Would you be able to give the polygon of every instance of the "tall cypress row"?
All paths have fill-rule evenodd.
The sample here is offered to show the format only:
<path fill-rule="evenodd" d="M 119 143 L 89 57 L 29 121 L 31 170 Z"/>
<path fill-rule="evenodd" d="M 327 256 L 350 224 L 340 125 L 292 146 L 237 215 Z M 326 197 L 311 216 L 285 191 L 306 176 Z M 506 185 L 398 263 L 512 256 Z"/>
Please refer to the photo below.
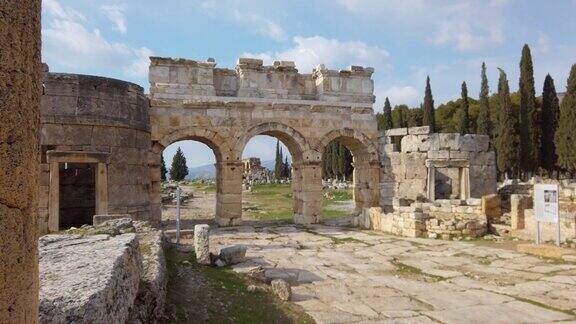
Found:
<path fill-rule="evenodd" d="M 391 129 L 393 128 L 392 115 L 392 110 L 390 102 L 388 98 L 389 97 L 386 97 L 383 111 L 382 126 L 380 129 L 384 130 Z"/>
<path fill-rule="evenodd" d="M 522 55 L 520 63 L 520 78 L 519 82 L 520 102 L 520 144 L 521 166 L 522 171 L 527 172 L 533 172 L 538 170 L 538 160 L 540 143 L 539 126 L 539 119 L 535 95 L 535 91 L 532 60 L 529 47 L 525 44 L 522 50 Z"/>
<path fill-rule="evenodd" d="M 477 123 L 477 134 L 489 135 L 492 139 L 491 123 L 490 118 L 489 95 L 489 87 L 487 78 L 486 73 L 486 65 L 483 61 L 482 65 L 481 76 L 481 87 L 479 97 L 479 109 Z"/>
<path fill-rule="evenodd" d="M 561 104 L 560 109 L 559 125 L 555 137 L 556 151 L 558 158 L 558 165 L 573 175 L 576 170 L 576 85 L 576 64 L 572 65 L 570 75 L 568 79 L 567 90 Z"/>
<path fill-rule="evenodd" d="M 282 177 L 283 163 L 283 159 L 281 149 L 279 144 L 279 140 L 277 140 L 276 151 L 274 174 L 275 179 L 279 179 Z"/>
<path fill-rule="evenodd" d="M 422 124 L 425 126 L 430 126 L 430 130 L 432 133 L 436 132 L 435 114 L 434 103 L 430 83 L 430 79 L 427 75 L 425 93 L 423 107 L 422 106 L 423 113 L 423 117 Z"/>
<path fill-rule="evenodd" d="M 468 94 L 467 87 L 465 82 L 462 83 L 461 92 L 460 115 L 459 132 L 464 135 L 470 133 L 470 128 L 469 109 Z"/>
<path fill-rule="evenodd" d="M 501 68 L 500 73 L 498 88 L 499 106 L 500 104 L 499 118 L 497 148 L 497 166 L 500 171 L 508 176 L 515 175 L 518 169 L 520 156 L 519 147 L 520 141 L 518 133 L 518 120 L 517 115 L 513 110 L 511 102 L 509 86 L 506 74 Z"/>
<path fill-rule="evenodd" d="M 167 171 L 167 170 L 164 159 L 163 154 L 161 157 L 161 181 L 164 182 L 166 181 Z"/>
<path fill-rule="evenodd" d="M 543 169 L 547 170 L 550 177 L 552 172 L 557 169 L 557 159 L 555 142 L 555 136 L 558 126 L 558 122 L 560 111 L 559 102 L 552 77 L 548 74 L 545 79 L 543 88 L 541 118 L 541 128 L 540 132 L 541 136 L 540 157 L 540 164 Z"/>

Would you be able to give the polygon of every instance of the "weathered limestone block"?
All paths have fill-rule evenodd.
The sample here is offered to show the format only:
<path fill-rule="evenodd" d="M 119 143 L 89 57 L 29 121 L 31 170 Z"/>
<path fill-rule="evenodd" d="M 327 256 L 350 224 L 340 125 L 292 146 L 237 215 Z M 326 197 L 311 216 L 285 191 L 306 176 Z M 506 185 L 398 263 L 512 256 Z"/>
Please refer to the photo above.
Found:
<path fill-rule="evenodd" d="M 525 228 L 525 217 L 524 213 L 525 209 L 529 208 L 532 202 L 532 198 L 529 196 L 514 194 L 510 195 L 510 210 L 511 224 L 511 228 L 515 230 L 520 230 Z"/>
<path fill-rule="evenodd" d="M 408 134 L 411 135 L 426 135 L 430 134 L 430 126 L 420 126 L 416 127 L 412 127 L 408 128 Z"/>
<path fill-rule="evenodd" d="M 247 247 L 243 245 L 235 245 L 233 246 L 229 246 L 221 248 L 218 253 L 218 258 L 222 260 L 227 265 L 231 265 L 239 263 L 244 261 L 247 249 Z"/>
<path fill-rule="evenodd" d="M 272 290 L 281 300 L 286 301 L 290 300 L 292 293 L 290 284 L 285 280 L 283 279 L 275 279 L 271 281 Z"/>
<path fill-rule="evenodd" d="M 40 323 L 123 323 L 127 321 L 129 314 L 138 292 L 140 276 L 140 259 L 138 251 L 138 241 L 135 234 L 124 234 L 113 237 L 106 235 L 97 235 L 84 237 L 77 235 L 50 235 L 42 237 L 39 242 L 40 258 Z"/>
<path fill-rule="evenodd" d="M 492 194 L 490 195 L 486 195 L 482 197 L 482 213 L 485 215 L 489 222 L 493 220 L 501 218 L 501 206 L 500 197 L 496 194 Z"/>
<path fill-rule="evenodd" d="M 195 225 L 194 230 L 194 245 L 197 262 L 204 265 L 210 265 L 211 261 L 210 259 L 209 244 L 209 225 L 205 224 L 198 224 L 200 225 Z"/>
<path fill-rule="evenodd" d="M 414 152 L 425 152 L 431 149 L 430 143 L 430 135 L 407 135 L 402 138 L 401 143 L 401 151 L 405 153 Z"/>
<path fill-rule="evenodd" d="M 384 135 L 388 137 L 395 136 L 404 136 L 408 135 L 408 128 L 395 128 L 393 129 L 389 129 L 384 131 Z"/>

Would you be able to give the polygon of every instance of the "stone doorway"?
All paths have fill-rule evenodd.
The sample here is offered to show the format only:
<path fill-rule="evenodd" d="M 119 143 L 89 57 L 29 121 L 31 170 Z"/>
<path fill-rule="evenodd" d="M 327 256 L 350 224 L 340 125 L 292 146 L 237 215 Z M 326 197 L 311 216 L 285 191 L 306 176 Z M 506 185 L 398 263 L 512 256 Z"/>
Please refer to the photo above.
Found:
<path fill-rule="evenodd" d="M 59 163 L 59 229 L 62 230 L 72 227 L 79 227 L 85 224 L 91 225 L 93 216 L 96 211 L 96 183 L 95 176 L 97 165 L 90 163 Z"/>
<path fill-rule="evenodd" d="M 431 159 L 425 161 L 427 168 L 427 198 L 431 201 L 439 199 L 456 199 L 465 200 L 470 198 L 470 164 L 468 160 Z"/>

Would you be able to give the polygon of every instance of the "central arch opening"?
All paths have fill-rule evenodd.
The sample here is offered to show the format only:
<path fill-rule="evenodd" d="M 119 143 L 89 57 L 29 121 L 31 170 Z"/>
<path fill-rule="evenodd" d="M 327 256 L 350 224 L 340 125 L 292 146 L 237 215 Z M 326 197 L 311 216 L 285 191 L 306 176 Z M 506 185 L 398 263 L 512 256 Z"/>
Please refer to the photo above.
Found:
<path fill-rule="evenodd" d="M 242 220 L 251 222 L 255 221 L 292 222 L 295 208 L 292 174 L 293 158 L 290 150 L 286 144 L 277 137 L 272 135 L 256 135 L 249 140 L 242 153 L 243 172 L 242 181 Z"/>

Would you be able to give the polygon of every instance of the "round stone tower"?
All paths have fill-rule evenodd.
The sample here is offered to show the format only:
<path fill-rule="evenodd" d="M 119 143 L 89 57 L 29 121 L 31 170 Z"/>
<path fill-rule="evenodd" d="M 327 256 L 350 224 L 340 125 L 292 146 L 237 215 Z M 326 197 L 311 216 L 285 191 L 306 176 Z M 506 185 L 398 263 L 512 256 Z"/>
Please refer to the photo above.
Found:
<path fill-rule="evenodd" d="M 149 197 L 150 179 L 148 164 L 148 153 L 151 145 L 148 100 L 140 86 L 128 82 L 102 77 L 72 74 L 50 73 L 46 65 L 43 77 L 43 94 L 41 100 L 41 156 L 39 229 L 41 234 L 92 223 L 93 215 L 111 215 L 115 214 L 130 215 L 134 220 L 149 219 L 150 209 Z"/>

